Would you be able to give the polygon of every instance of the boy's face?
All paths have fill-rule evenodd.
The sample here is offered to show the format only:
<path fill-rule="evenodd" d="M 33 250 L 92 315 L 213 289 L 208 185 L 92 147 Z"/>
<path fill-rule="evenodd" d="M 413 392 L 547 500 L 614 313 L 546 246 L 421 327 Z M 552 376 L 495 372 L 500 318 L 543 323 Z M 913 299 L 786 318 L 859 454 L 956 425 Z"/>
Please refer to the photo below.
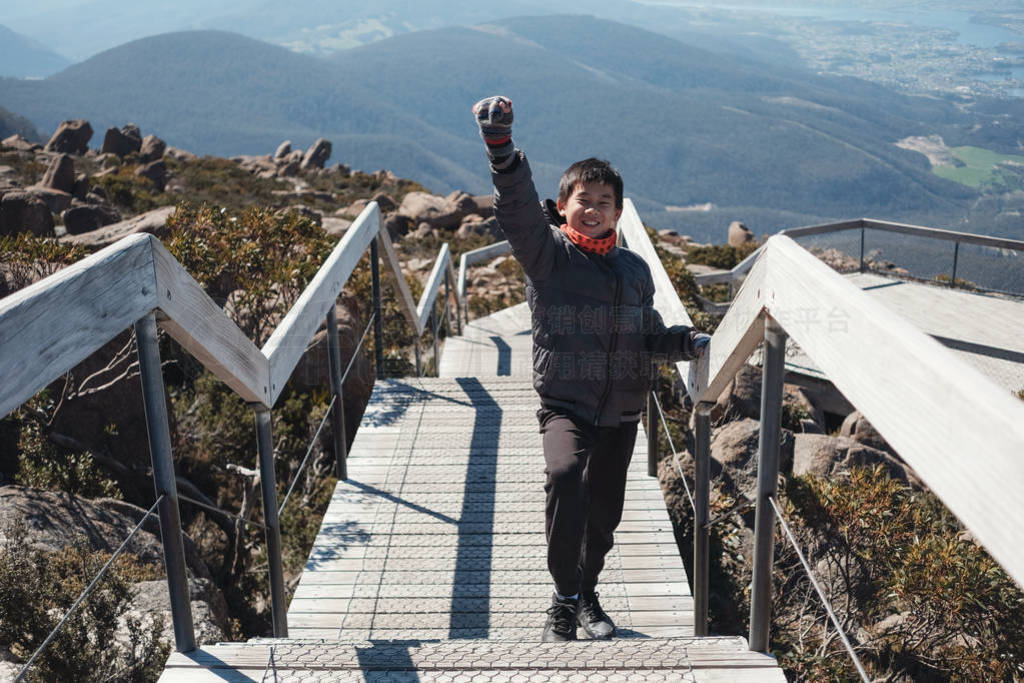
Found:
<path fill-rule="evenodd" d="M 622 211 L 621 207 L 616 209 L 614 192 L 611 185 L 596 182 L 577 183 L 567 200 L 559 199 L 557 203 L 558 212 L 566 219 L 569 226 L 589 237 L 595 238 L 600 237 L 615 227 Z"/>

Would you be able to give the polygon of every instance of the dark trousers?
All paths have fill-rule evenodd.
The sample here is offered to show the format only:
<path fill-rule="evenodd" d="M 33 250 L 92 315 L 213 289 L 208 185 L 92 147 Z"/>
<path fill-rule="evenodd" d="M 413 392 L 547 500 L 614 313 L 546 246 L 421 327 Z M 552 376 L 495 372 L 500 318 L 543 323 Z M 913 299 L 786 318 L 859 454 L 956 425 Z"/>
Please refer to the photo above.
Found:
<path fill-rule="evenodd" d="M 565 595 L 594 590 L 606 555 L 613 545 L 613 533 L 621 519 L 624 500 L 626 475 L 636 437 L 637 423 L 625 423 L 617 427 L 598 427 L 585 423 L 566 412 L 541 407 L 538 413 L 546 466 L 546 533 L 548 545 L 548 566 L 558 593 Z"/>

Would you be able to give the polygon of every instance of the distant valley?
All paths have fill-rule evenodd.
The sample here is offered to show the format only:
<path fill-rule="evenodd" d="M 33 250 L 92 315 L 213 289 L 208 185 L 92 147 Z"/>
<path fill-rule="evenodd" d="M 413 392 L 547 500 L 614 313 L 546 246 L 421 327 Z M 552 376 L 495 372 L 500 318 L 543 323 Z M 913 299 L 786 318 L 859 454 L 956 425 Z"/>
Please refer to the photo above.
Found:
<path fill-rule="evenodd" d="M 926 156 L 894 145 L 906 137 L 941 134 L 949 145 L 984 144 L 985 126 L 971 130 L 971 118 L 952 104 L 936 98 L 908 97 L 863 81 L 817 76 L 795 67 L 724 56 L 631 26 L 584 16 L 548 16 L 508 19 L 473 28 L 448 28 L 408 33 L 319 59 L 230 33 L 202 31 L 167 34 L 128 43 L 39 81 L 0 79 L 0 104 L 48 133 L 65 118 L 88 118 L 98 132 L 130 121 L 157 132 L 171 144 L 197 152 L 225 155 L 270 153 L 285 138 L 300 146 L 322 136 L 334 142 L 334 160 L 370 171 L 385 167 L 441 193 L 455 188 L 482 193 L 490 184 L 468 107 L 481 96 L 504 91 L 517 105 L 516 140 L 530 155 L 541 189 L 551 192 L 562 169 L 580 156 L 603 155 L 620 167 L 638 207 L 659 227 L 684 227 L 698 235 L 738 218 L 759 233 L 803 223 L 865 215 L 953 227 L 966 225 L 979 191 L 933 174 Z M 711 210 L 665 212 L 665 205 Z"/>

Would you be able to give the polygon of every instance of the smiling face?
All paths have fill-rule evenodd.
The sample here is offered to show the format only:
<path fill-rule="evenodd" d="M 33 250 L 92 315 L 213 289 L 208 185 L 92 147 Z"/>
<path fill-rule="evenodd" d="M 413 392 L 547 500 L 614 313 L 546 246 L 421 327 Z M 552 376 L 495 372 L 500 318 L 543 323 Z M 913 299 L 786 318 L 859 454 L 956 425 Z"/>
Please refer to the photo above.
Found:
<path fill-rule="evenodd" d="M 579 182 L 574 187 L 568 198 L 564 200 L 560 197 L 557 203 L 558 210 L 570 227 L 589 237 L 595 238 L 602 237 L 615 227 L 622 211 L 621 207 L 616 209 L 616 197 L 612 186 L 606 183 L 594 182 Z"/>

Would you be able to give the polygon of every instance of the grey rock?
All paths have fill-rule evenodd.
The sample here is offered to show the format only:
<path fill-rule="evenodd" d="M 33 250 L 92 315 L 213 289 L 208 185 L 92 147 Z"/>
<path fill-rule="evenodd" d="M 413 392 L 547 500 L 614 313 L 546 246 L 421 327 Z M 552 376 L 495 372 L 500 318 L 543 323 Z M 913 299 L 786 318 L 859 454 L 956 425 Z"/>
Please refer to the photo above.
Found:
<path fill-rule="evenodd" d="M 854 411 L 845 418 L 840 428 L 839 435 L 851 438 L 860 443 L 895 455 L 895 451 L 884 438 L 859 411 Z"/>
<path fill-rule="evenodd" d="M 394 199 L 386 193 L 381 192 L 374 195 L 371 199 L 371 201 L 376 201 L 382 213 L 385 213 L 393 211 L 398 208 L 398 205 Z"/>
<path fill-rule="evenodd" d="M 332 236 L 341 238 L 351 225 L 351 221 L 344 218 L 333 216 L 326 216 L 321 219 L 321 226 L 326 233 Z"/>
<path fill-rule="evenodd" d="M 164 155 L 179 161 L 193 161 L 198 159 L 198 156 L 191 152 L 171 146 L 166 148 Z"/>
<path fill-rule="evenodd" d="M 219 642 L 225 640 L 227 635 L 228 609 L 222 594 L 209 579 L 189 578 L 188 586 L 193 624 L 197 645 Z M 174 644 L 174 634 L 168 585 L 166 580 L 139 581 L 133 585 L 135 595 L 126 617 L 131 616 L 139 620 L 144 628 L 148 627 L 155 618 L 162 618 L 163 628 L 162 639 Z M 126 644 L 130 642 L 127 628 L 122 628 L 115 636 L 118 641 Z"/>
<path fill-rule="evenodd" d="M 173 205 L 152 210 L 134 217 L 87 232 L 80 234 L 70 234 L 60 239 L 64 242 L 98 248 L 107 246 L 127 236 L 138 233 L 147 233 L 152 234 L 162 239 L 168 236 L 168 232 L 166 228 L 167 220 L 176 211 Z"/>
<path fill-rule="evenodd" d="M 808 475 L 827 477 L 839 472 L 846 471 L 853 467 L 870 467 L 880 464 L 884 466 L 890 476 L 906 483 L 921 486 L 917 475 L 904 464 L 886 452 L 864 445 L 848 437 L 842 436 L 835 437 L 821 434 L 796 434 L 795 439 L 792 473 L 797 476 Z"/>
<path fill-rule="evenodd" d="M 49 236 L 53 234 L 54 223 L 52 213 L 44 201 L 32 193 L 25 191 L 12 191 L 4 194 L 0 202 L 0 235 L 11 235 L 25 232 L 40 236 Z"/>
<path fill-rule="evenodd" d="M 64 226 L 68 234 L 73 235 L 83 234 L 120 221 L 122 216 L 108 205 L 98 204 L 76 204 L 62 213 Z"/>
<path fill-rule="evenodd" d="M 754 241 L 756 236 L 741 222 L 735 221 L 730 224 L 728 231 L 728 245 L 735 247 L 741 246 L 746 243 Z"/>
<path fill-rule="evenodd" d="M 292 149 L 290 140 L 285 140 L 279 145 L 274 154 L 273 157 L 276 160 L 281 160 L 288 156 L 291 153 Z"/>
<path fill-rule="evenodd" d="M 47 187 L 37 186 L 32 186 L 26 190 L 41 200 L 47 205 L 50 212 L 54 214 L 59 214 L 71 206 L 73 195 L 63 191 Z"/>
<path fill-rule="evenodd" d="M 106 131 L 101 149 L 101 154 L 113 154 L 119 157 L 124 157 L 130 154 L 139 152 L 142 145 L 142 138 L 139 129 L 131 123 L 119 129 L 112 127 Z"/>
<path fill-rule="evenodd" d="M 73 158 L 66 154 L 60 154 L 52 160 L 43 177 L 39 184 L 45 187 L 65 192 L 69 194 L 73 192 L 76 178 Z"/>
<path fill-rule="evenodd" d="M 388 232 L 390 238 L 394 241 L 398 241 L 406 235 L 413 226 L 412 219 L 406 216 L 396 213 L 387 217 L 384 222 L 384 227 Z"/>
<path fill-rule="evenodd" d="M 6 149 L 25 152 L 34 152 L 42 149 L 42 146 L 37 143 L 32 142 L 18 134 L 14 134 L 0 141 L 0 146 Z"/>
<path fill-rule="evenodd" d="M 756 494 L 758 450 L 760 423 L 754 419 L 745 418 L 724 425 L 713 432 L 711 443 L 711 455 L 713 460 L 722 466 L 725 475 L 731 480 L 737 491 L 749 500 L 753 500 Z M 788 430 L 783 429 L 780 436 L 779 469 L 781 473 L 787 473 L 792 469 L 794 460 L 794 435 Z"/>
<path fill-rule="evenodd" d="M 327 140 L 323 138 L 318 138 L 307 150 L 302 160 L 301 165 L 301 169 L 322 169 L 332 153 L 332 144 Z"/>
<path fill-rule="evenodd" d="M 135 170 L 135 176 L 144 177 L 150 180 L 156 190 L 161 192 L 165 189 L 167 181 L 167 167 L 162 158 L 142 165 Z"/>
<path fill-rule="evenodd" d="M 45 151 L 81 155 L 88 151 L 88 143 L 94 132 L 87 120 L 68 120 L 62 122 L 45 146 Z"/>
<path fill-rule="evenodd" d="M 167 149 L 167 143 L 155 135 L 150 134 L 143 138 L 140 150 L 140 157 L 143 161 L 150 162 L 162 159 Z"/>

